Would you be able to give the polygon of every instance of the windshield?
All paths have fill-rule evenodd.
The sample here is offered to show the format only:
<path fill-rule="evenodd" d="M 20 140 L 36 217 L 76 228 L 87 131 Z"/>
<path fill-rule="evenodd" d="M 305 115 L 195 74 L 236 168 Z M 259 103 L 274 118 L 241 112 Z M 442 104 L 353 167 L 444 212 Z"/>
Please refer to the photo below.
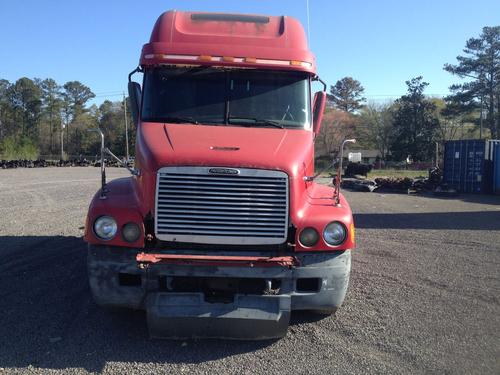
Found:
<path fill-rule="evenodd" d="M 142 116 L 142 121 L 190 123 L 239 126 L 265 126 L 285 128 L 308 128 L 310 124 L 310 102 L 309 79 L 305 73 L 250 70 L 225 70 L 205 67 L 191 68 L 176 68 L 167 67 L 147 70 L 145 74 Z"/>

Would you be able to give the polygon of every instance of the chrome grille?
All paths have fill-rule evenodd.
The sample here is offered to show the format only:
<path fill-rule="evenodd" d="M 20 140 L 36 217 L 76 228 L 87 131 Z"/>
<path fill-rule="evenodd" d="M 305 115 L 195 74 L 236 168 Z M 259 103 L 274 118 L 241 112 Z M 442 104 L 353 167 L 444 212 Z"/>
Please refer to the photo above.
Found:
<path fill-rule="evenodd" d="M 155 231 L 158 238 L 164 241 L 219 244 L 279 244 L 286 241 L 288 221 L 288 177 L 284 172 L 267 170 L 200 167 L 166 167 L 159 170 L 157 178 Z"/>

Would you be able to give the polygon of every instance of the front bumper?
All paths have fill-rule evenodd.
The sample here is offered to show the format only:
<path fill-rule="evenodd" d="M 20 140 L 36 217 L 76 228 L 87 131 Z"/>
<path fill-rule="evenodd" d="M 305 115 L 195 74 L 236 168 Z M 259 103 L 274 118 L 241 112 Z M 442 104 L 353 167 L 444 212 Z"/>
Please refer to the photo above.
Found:
<path fill-rule="evenodd" d="M 218 337 L 242 339 L 257 339 L 282 337 L 286 332 L 292 310 L 318 310 L 335 311 L 342 304 L 347 290 L 351 265 L 351 251 L 307 254 L 296 254 L 299 265 L 290 267 L 281 266 L 263 267 L 208 265 L 151 264 L 146 267 L 140 267 L 136 260 L 137 250 L 105 246 L 89 246 L 88 263 L 89 280 L 91 289 L 96 302 L 101 305 L 119 307 L 127 307 L 146 310 L 151 337 Z M 162 290 L 162 280 L 173 277 L 206 278 L 224 278 L 278 280 L 280 284 L 279 293 L 272 295 L 236 294 L 231 302 L 220 303 L 207 301 L 202 292 L 173 292 Z M 123 275 L 131 276 L 136 283 L 123 283 Z"/>

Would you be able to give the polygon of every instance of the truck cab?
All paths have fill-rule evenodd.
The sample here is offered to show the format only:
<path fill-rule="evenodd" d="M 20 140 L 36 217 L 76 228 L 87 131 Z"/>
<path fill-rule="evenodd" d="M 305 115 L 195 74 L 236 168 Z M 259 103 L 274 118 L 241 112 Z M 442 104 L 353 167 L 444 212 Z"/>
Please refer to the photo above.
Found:
<path fill-rule="evenodd" d="M 154 26 L 150 40 L 142 49 L 139 66 L 129 77 L 129 94 L 136 131 L 135 160 L 132 176 L 104 183 L 91 202 L 86 222 L 85 239 L 88 244 L 88 272 L 91 291 L 97 304 L 110 307 L 126 307 L 146 310 L 150 336 L 164 338 L 213 337 L 244 339 L 266 339 L 285 336 L 292 310 L 309 310 L 332 313 L 342 304 L 347 290 L 354 244 L 354 226 L 351 211 L 337 184 L 333 187 L 317 184 L 314 178 L 314 140 L 319 131 L 326 96 L 325 89 L 312 95 L 312 85 L 318 78 L 314 56 L 308 49 L 306 36 L 300 23 L 292 17 L 168 11 L 161 15 Z M 131 80 L 134 72 L 143 73 L 142 85 Z"/>

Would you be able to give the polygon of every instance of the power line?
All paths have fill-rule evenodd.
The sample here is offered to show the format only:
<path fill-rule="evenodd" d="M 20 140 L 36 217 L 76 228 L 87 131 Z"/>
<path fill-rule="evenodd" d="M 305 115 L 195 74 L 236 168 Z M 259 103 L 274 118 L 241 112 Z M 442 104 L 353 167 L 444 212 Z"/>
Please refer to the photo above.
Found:
<path fill-rule="evenodd" d="M 365 97 L 399 97 L 409 94 L 405 92 L 406 93 L 394 94 L 373 94 L 367 95 L 369 94 L 364 94 Z M 449 93 L 426 93 L 425 96 L 435 96 L 442 97 L 450 95 Z"/>
<path fill-rule="evenodd" d="M 122 96 L 122 93 L 116 93 L 118 94 L 113 94 L 99 95 L 95 95 L 94 98 L 112 97 L 121 96 Z"/>
<path fill-rule="evenodd" d="M 96 95 L 109 94 L 121 93 L 124 91 L 122 90 L 111 90 L 107 91 L 104 91 L 95 93 Z"/>

